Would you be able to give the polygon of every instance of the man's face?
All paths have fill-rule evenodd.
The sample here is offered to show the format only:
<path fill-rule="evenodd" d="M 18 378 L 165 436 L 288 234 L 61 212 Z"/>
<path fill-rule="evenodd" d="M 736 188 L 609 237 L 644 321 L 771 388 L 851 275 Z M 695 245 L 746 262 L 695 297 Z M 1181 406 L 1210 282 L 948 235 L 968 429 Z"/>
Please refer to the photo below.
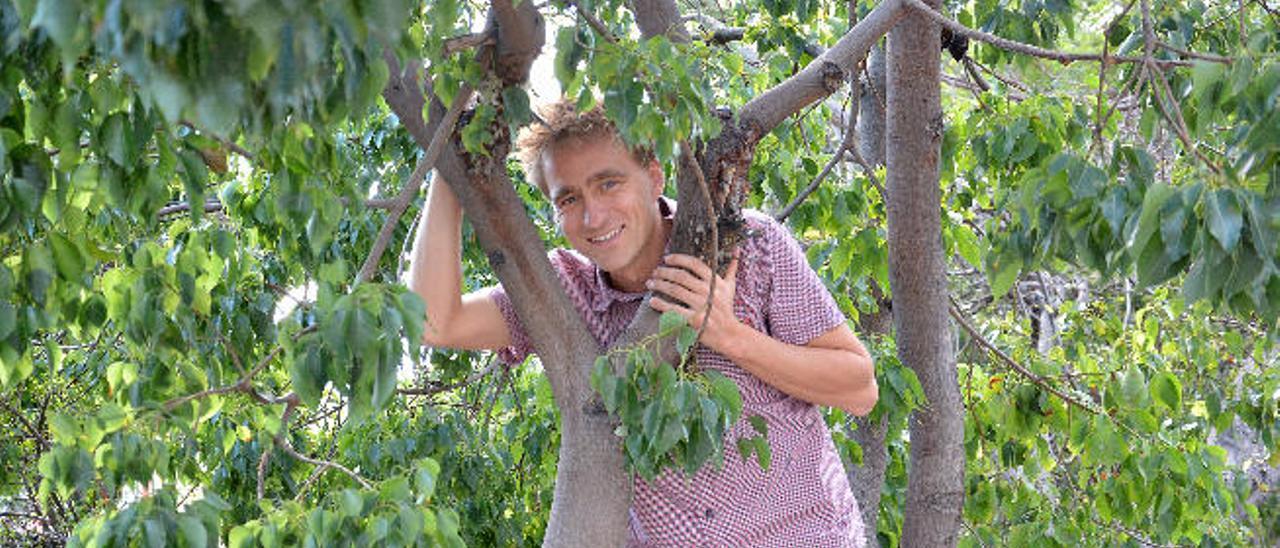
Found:
<path fill-rule="evenodd" d="M 639 164 L 624 145 L 613 138 L 576 139 L 560 143 L 543 154 L 543 170 L 549 196 L 555 209 L 557 220 L 571 246 L 614 277 L 615 283 L 646 279 L 654 262 L 658 260 L 665 245 L 661 238 L 661 217 L 657 204 L 663 185 L 661 170 L 655 161 L 646 166 Z"/>

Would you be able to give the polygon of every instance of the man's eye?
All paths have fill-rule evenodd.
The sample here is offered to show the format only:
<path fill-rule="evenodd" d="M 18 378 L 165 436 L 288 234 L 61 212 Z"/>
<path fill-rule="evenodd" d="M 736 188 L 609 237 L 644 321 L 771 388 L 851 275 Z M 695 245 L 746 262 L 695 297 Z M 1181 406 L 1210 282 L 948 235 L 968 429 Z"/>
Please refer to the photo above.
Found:
<path fill-rule="evenodd" d="M 571 205 L 576 202 L 576 197 L 565 197 L 557 202 L 557 207 L 561 209 Z"/>
<path fill-rule="evenodd" d="M 611 189 L 620 185 L 621 181 L 614 179 L 610 179 L 604 181 L 601 185 L 602 188 L 606 190 Z"/>

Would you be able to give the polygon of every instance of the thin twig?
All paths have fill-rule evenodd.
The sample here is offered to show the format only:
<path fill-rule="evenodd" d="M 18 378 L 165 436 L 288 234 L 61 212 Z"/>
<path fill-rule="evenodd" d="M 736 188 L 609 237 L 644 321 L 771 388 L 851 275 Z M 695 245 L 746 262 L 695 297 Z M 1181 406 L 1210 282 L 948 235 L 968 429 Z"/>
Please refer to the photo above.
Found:
<path fill-rule="evenodd" d="M 861 94 L 861 86 L 857 85 L 856 79 L 858 74 L 856 71 L 850 78 L 850 87 L 849 116 L 844 128 L 840 144 L 834 154 L 823 168 L 794 199 L 773 216 L 779 222 L 784 222 L 804 200 L 813 193 L 841 159 L 846 151 L 856 150 L 857 141 L 856 130 Z M 874 89 L 874 85 L 869 86 Z"/>
<path fill-rule="evenodd" d="M 707 211 L 707 219 L 710 225 L 711 233 L 711 272 L 707 299 L 703 316 L 691 348 L 699 342 L 707 326 L 716 289 L 717 271 L 719 263 L 719 244 L 718 223 L 708 184 L 702 169 L 687 140 L 683 140 L 679 143 L 684 161 L 688 163 L 702 191 Z"/>
<path fill-rule="evenodd" d="M 1148 67 L 1158 77 L 1154 82 L 1158 83 L 1159 87 L 1155 89 L 1156 101 L 1160 111 L 1174 128 L 1176 133 L 1186 149 L 1190 151 L 1216 174 L 1221 174 L 1221 169 L 1197 147 L 1191 138 L 1179 105 L 1171 90 L 1164 73 L 1153 66 Z M 1167 107 L 1161 99 L 1161 90 L 1167 102 Z"/>
<path fill-rule="evenodd" d="M 494 44 L 495 40 L 493 33 L 487 32 L 479 32 L 470 34 L 453 37 L 445 40 L 442 46 L 442 56 L 447 57 L 464 50 Z"/>
<path fill-rule="evenodd" d="M 285 439 L 278 434 L 274 439 L 276 444 L 286 453 L 298 460 L 321 467 L 321 469 L 325 469 L 332 468 L 342 472 L 356 481 L 365 489 L 371 489 L 372 485 L 369 481 L 345 466 L 336 462 L 312 458 L 301 454 Z"/>
<path fill-rule="evenodd" d="M 617 40 L 607 28 L 602 21 L 587 11 L 576 0 L 569 3 L 571 3 L 579 14 L 597 34 L 611 44 L 617 44 Z"/>
<path fill-rule="evenodd" d="M 1068 64 L 1078 61 L 1096 61 L 1103 62 L 1136 63 L 1144 61 L 1142 57 L 1114 56 L 1107 57 L 1094 53 L 1074 53 L 1051 50 L 1004 38 L 988 33 L 968 28 L 940 13 L 920 0 L 903 0 L 905 5 L 912 8 L 952 31 L 1005 50 L 1041 58 L 1057 61 L 1063 64 Z M 1191 66 L 1191 61 L 1175 60 L 1155 60 L 1156 63 L 1169 66 Z"/>
<path fill-rule="evenodd" d="M 203 131 L 188 120 L 180 120 L 179 124 L 193 131 L 209 135 L 232 152 L 250 161 L 251 163 L 256 162 L 256 158 L 254 154 L 241 147 L 228 139 Z"/>
<path fill-rule="evenodd" d="M 420 188 L 427 174 L 433 167 L 442 150 L 447 137 L 452 134 L 458 119 L 473 93 L 473 89 L 468 84 L 463 84 L 456 94 L 452 103 L 444 116 L 424 154 L 405 186 L 397 196 L 367 258 L 360 271 L 356 281 L 357 285 L 371 279 L 402 215 Z"/>
<path fill-rule="evenodd" d="M 1233 58 L 1207 53 L 1202 53 L 1190 51 L 1180 48 L 1161 40 L 1157 40 L 1156 45 L 1161 48 L 1185 57 L 1211 62 L 1230 65 L 1234 62 Z"/>
<path fill-rule="evenodd" d="M 273 449 L 270 445 L 263 449 L 257 468 L 257 478 L 256 495 L 258 501 L 262 501 L 265 496 L 265 480 L 266 472 Z"/>
<path fill-rule="evenodd" d="M 462 380 L 456 383 L 445 385 L 440 385 L 409 388 L 400 388 L 396 390 L 398 394 L 410 396 L 428 396 L 457 389 L 468 385 L 473 384 L 491 373 L 501 363 L 495 359 L 492 363 Z"/>
<path fill-rule="evenodd" d="M 821 171 L 802 189 L 800 193 L 785 206 L 774 215 L 774 219 L 779 222 L 785 221 L 803 201 L 814 192 L 825 178 L 832 170 L 836 164 L 842 160 L 844 152 L 848 150 L 847 143 L 842 142 L 840 146 L 825 165 Z M 846 133 L 852 133 L 852 130 L 846 128 Z"/>
<path fill-rule="evenodd" d="M 1101 412 L 1054 387 L 1046 380 L 1020 364 L 991 343 L 976 330 L 963 316 L 955 299 L 951 297 L 949 311 L 951 316 L 970 336 L 980 346 L 1020 375 L 1066 402 L 1092 414 L 1097 414 Z"/>

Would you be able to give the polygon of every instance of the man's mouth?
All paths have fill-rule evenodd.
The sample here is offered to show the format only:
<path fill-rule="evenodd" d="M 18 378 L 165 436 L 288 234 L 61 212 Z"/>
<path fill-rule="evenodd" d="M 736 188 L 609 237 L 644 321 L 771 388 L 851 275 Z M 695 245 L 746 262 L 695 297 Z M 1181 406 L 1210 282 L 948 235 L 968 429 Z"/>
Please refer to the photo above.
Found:
<path fill-rule="evenodd" d="M 617 238 L 625 227 L 625 225 L 617 228 L 605 234 L 596 237 L 588 238 L 588 241 L 594 244 L 601 244 L 609 242 Z"/>

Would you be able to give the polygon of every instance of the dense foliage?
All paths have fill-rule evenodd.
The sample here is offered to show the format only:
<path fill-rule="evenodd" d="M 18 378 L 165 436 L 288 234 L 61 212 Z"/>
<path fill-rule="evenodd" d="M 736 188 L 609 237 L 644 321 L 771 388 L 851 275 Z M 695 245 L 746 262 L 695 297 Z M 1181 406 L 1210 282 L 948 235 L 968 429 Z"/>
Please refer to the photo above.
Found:
<path fill-rule="evenodd" d="M 526 545 L 540 542 L 551 500 L 558 443 L 556 411 L 536 359 L 510 369 L 484 354 L 419 349 L 423 304 L 400 284 L 403 252 L 383 254 L 372 279 L 356 279 L 387 215 L 383 201 L 405 185 L 421 153 L 378 97 L 389 76 L 383 54 L 423 60 L 446 101 L 466 82 L 480 90 L 481 103 L 460 132 L 467 148 L 482 152 L 496 125 L 527 123 L 530 97 L 523 89 L 481 84 L 482 70 L 446 42 L 481 26 L 487 6 L 458 2 L 0 0 L 0 418 L 0 543 L 101 545 L 414 544 Z M 958 61 L 944 60 L 947 74 L 941 209 L 960 348 L 960 380 L 966 404 L 965 545 L 1273 544 L 1280 541 L 1280 368 L 1276 367 L 1280 278 L 1280 10 L 1265 3 L 978 0 L 943 7 L 958 22 L 1008 38 L 1049 48 L 1151 57 L 1150 62 L 1060 64 L 973 41 L 968 54 L 990 89 L 983 91 Z M 743 31 L 741 39 L 716 45 L 709 24 L 691 22 L 692 44 L 633 40 L 634 17 L 616 1 L 579 2 L 610 34 L 592 28 L 572 5 L 545 5 L 555 33 L 554 75 L 583 105 L 599 99 L 630 139 L 652 143 L 669 168 L 682 139 L 719 132 L 715 106 L 738 106 L 790 75 L 870 8 L 855 2 L 767 0 L 737 4 L 691 3 L 681 9 Z M 881 173 L 843 160 L 786 221 L 844 310 L 855 322 L 884 312 L 889 301 Z M 608 407 L 632 415 L 633 463 L 646 476 L 662 463 L 713 462 L 716 451 L 748 451 L 767 464 L 768 447 L 707 447 L 737 411 L 722 384 L 657 367 L 633 370 L 632 385 L 598 376 Z M 791 202 L 836 154 L 856 99 L 841 93 L 785 122 L 761 142 L 753 161 L 751 205 L 772 212 Z M 895 545 L 902 525 L 910 410 L 927 405 L 912 372 L 897 363 L 892 332 L 864 332 L 877 360 L 882 397 L 871 418 L 888 420 L 888 466 L 880 502 L 879 539 Z M 468 227 L 463 257 L 471 290 L 494 283 Z M 536 188 L 516 183 L 548 245 L 561 244 Z M 834 410 L 827 417 L 850 464 L 870 450 L 851 441 L 851 419 Z M 638 377 L 670 394 L 672 406 L 642 406 Z M 417 199 L 391 233 L 391 249 L 401 251 L 421 201 Z M 701 425 L 681 439 L 676 416 L 696 407 Z M 694 398 L 693 382 L 715 397 Z M 1226 56 L 1193 58 L 1181 50 Z"/>

